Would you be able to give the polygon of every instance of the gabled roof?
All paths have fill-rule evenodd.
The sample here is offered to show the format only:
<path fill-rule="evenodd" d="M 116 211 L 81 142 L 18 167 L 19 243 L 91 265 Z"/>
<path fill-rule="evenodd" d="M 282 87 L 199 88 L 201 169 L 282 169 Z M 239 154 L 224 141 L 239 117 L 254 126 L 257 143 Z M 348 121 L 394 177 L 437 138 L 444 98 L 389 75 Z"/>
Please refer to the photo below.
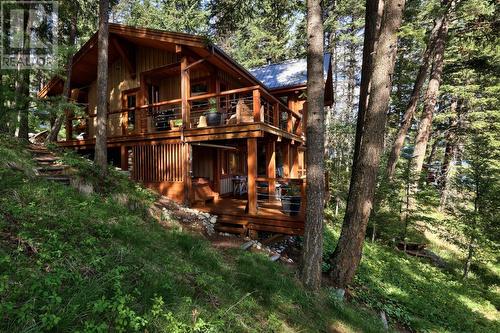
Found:
<path fill-rule="evenodd" d="M 269 89 L 274 90 L 299 86 L 303 86 L 307 84 L 307 59 L 302 59 L 292 60 L 280 63 L 271 64 L 251 69 L 248 71 L 253 75 Z M 324 55 L 324 61 L 323 70 L 325 81 L 327 78 L 328 72 L 330 64 L 331 54 L 326 52 Z"/>
<path fill-rule="evenodd" d="M 184 52 L 194 58 L 199 59 L 205 58 L 207 62 L 217 67 L 222 67 L 230 73 L 238 80 L 242 81 L 249 85 L 260 85 L 259 81 L 244 68 L 235 61 L 219 48 L 209 42 L 205 37 L 182 33 L 164 31 L 155 29 L 128 26 L 114 23 L 109 23 L 109 42 L 108 57 L 109 63 L 113 63 L 117 59 L 122 56 L 116 46 L 112 39 L 118 40 L 124 50 L 129 52 L 133 49 L 134 45 L 138 45 L 166 50 L 172 52 L 176 52 L 176 45 L 182 45 Z M 97 31 L 82 47 L 73 57 L 73 63 L 71 81 L 72 88 L 87 85 L 97 78 Z M 39 97 L 61 93 L 63 78 L 56 76 L 38 93 Z"/>

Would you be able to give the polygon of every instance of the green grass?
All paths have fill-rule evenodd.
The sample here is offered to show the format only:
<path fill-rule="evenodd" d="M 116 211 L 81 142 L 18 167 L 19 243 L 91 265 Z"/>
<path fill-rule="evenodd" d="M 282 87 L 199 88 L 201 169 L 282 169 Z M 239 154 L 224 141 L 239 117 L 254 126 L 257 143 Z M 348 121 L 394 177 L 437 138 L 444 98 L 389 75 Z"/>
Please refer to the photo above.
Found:
<path fill-rule="evenodd" d="M 476 265 L 469 279 L 463 280 L 461 276 L 464 254 L 456 247 L 431 230 L 423 233 L 418 232 L 419 226 L 410 229 L 411 241 L 423 241 L 429 244 L 430 248 L 446 260 L 448 266 L 444 269 L 436 267 L 426 260 L 405 255 L 391 246 L 389 241 L 385 244 L 378 242 L 365 242 L 362 261 L 353 286 L 353 303 L 365 306 L 374 310 L 384 310 L 390 320 L 395 321 L 414 331 L 423 332 L 500 332 L 500 278 L 498 261 L 484 265 Z M 339 235 L 340 221 L 335 221 L 331 217 L 325 235 L 325 257 L 334 250 L 336 241 Z M 431 221 L 436 224 L 444 219 L 443 215 L 427 207 L 420 216 L 416 217 L 421 221 L 425 220 L 432 225 Z M 394 232 L 395 226 L 387 227 Z"/>
<path fill-rule="evenodd" d="M 0 138 L 0 331 L 13 332 L 61 331 L 70 332 L 146 331 L 151 332 L 326 332 L 336 330 L 342 332 L 382 332 L 380 321 L 367 310 L 337 303 L 326 288 L 318 295 L 312 295 L 301 288 L 292 269 L 271 262 L 263 256 L 237 250 L 217 251 L 201 236 L 183 232 L 175 228 L 166 229 L 149 215 L 146 208 L 155 197 L 112 171 L 108 180 L 100 180 L 91 164 L 70 154 L 65 155 L 65 162 L 73 166 L 82 177 L 86 175 L 98 191 L 90 196 L 81 195 L 71 187 L 48 182 L 32 176 L 30 156 L 19 142 L 10 139 Z M 115 199 L 120 192 L 135 201 L 134 206 Z M 7 167 L 7 161 L 16 161 L 18 168 Z"/>
<path fill-rule="evenodd" d="M 97 192 L 86 197 L 70 187 L 48 182 L 34 177 L 30 155 L 18 141 L 1 137 L 0 146 L 0 331 L 13 332 L 61 331 L 70 332 L 146 331 L 153 332 L 383 332 L 376 312 L 384 310 L 392 326 L 420 332 L 499 332 L 498 311 L 500 306 L 498 263 L 475 270 L 472 278 L 462 282 L 457 268 L 460 260 L 446 243 L 431 239 L 431 247 L 449 260 L 452 266 L 445 270 L 437 268 L 425 261 L 404 255 L 381 243 L 366 243 L 362 262 L 351 292 L 352 298 L 349 303 L 340 304 L 327 287 L 317 295 L 312 295 L 300 287 L 293 269 L 269 261 L 265 256 L 237 250 L 215 250 L 203 236 L 185 232 L 176 227 L 166 228 L 149 215 L 147 208 L 157 197 L 113 171 L 107 179 L 102 179 L 91 163 L 71 153 L 63 154 L 64 162 L 75 168 L 75 174 L 93 185 Z M 328 222 L 325 234 L 325 257 L 333 251 L 338 234 L 339 223 Z"/>

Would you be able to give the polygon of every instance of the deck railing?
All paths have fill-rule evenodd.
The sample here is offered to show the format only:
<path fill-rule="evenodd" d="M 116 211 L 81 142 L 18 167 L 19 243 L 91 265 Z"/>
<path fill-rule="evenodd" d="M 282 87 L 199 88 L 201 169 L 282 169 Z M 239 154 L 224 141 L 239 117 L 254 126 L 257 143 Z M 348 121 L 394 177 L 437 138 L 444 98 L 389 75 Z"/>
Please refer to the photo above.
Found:
<path fill-rule="evenodd" d="M 282 101 L 271 95 L 260 86 L 253 86 L 244 88 L 230 90 L 217 93 L 211 93 L 189 97 L 184 110 L 181 99 L 170 100 L 157 103 L 130 108 L 125 108 L 118 110 L 112 110 L 108 112 L 108 137 L 127 136 L 178 130 L 182 128 L 189 129 L 255 123 L 264 123 L 292 134 L 302 135 L 302 115 L 287 108 Z M 95 122 L 96 114 L 92 114 L 85 117 L 73 117 L 69 119 L 67 129 L 69 133 L 68 138 L 75 140 L 87 139 L 95 136 Z M 187 123 L 183 122 L 183 112 L 189 114 Z"/>
<path fill-rule="evenodd" d="M 282 212 L 288 215 L 294 216 L 297 215 L 303 215 L 306 206 L 305 197 L 305 188 L 306 182 L 304 178 L 280 178 L 256 177 L 257 191 L 257 200 L 263 202 L 272 202 L 281 201 L 282 205 Z"/>

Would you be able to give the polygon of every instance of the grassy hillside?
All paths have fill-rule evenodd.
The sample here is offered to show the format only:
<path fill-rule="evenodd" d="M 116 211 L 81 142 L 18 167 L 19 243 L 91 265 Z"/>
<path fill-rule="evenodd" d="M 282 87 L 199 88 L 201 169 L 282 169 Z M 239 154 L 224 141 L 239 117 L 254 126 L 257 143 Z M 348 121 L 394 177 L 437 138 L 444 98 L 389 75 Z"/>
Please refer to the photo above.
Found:
<path fill-rule="evenodd" d="M 335 304 L 327 291 L 315 298 L 299 287 L 293 271 L 260 255 L 236 250 L 217 252 L 203 237 L 160 225 L 148 215 L 146 208 L 155 198 L 151 194 L 114 173 L 106 182 L 96 177 L 92 165 L 69 154 L 65 162 L 76 166 L 101 192 L 85 197 L 70 187 L 45 181 L 33 176 L 29 153 L 17 142 L 2 138 L 0 145 L 0 311 L 0 331 L 13 332 L 65 331 L 104 332 L 110 331 L 189 332 L 316 332 L 336 329 L 342 332 L 377 332 L 383 330 L 378 320 L 365 311 Z M 127 203 L 118 199 L 127 196 Z"/>
<path fill-rule="evenodd" d="M 489 332 L 500 331 L 498 319 L 499 298 L 497 273 L 491 272 L 491 280 L 479 275 L 463 283 L 452 269 L 442 270 L 421 260 L 401 254 L 387 246 L 375 243 L 365 245 L 363 261 L 348 303 L 340 304 L 327 286 L 318 297 L 305 292 L 296 280 L 294 269 L 270 261 L 264 256 L 239 250 L 215 250 L 203 236 L 184 231 L 173 223 L 161 224 L 149 215 L 147 208 L 156 198 L 153 194 L 132 183 L 114 171 L 108 179 L 101 179 L 91 163 L 72 154 L 64 154 L 64 162 L 72 166 L 77 174 L 93 184 L 96 192 L 86 197 L 71 187 L 46 181 L 34 176 L 31 156 L 24 146 L 12 139 L 0 138 L 0 315 L 0 331 L 14 332 L 61 331 L 101 332 L 113 331 L 184 332 L 382 332 L 383 328 L 377 314 L 381 309 L 386 313 L 393 329 L 427 332 Z M 330 222 L 326 232 L 325 255 L 333 251 L 338 225 Z"/>

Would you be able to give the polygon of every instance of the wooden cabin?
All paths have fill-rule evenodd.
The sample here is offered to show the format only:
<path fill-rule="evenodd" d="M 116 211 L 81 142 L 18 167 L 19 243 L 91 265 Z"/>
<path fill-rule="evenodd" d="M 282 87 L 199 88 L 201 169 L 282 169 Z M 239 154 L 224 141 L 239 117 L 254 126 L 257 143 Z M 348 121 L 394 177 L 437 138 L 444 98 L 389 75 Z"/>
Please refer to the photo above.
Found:
<path fill-rule="evenodd" d="M 305 126 L 307 119 L 304 106 L 306 83 L 306 64 L 304 60 L 266 66 L 248 71 L 203 37 L 114 24 L 109 25 L 108 131 L 108 162 L 130 172 L 131 178 L 177 201 L 220 216 L 215 229 L 241 234 L 265 231 L 289 234 L 302 234 L 304 225 L 305 189 Z M 60 146 L 74 149 L 92 157 L 95 143 L 97 91 L 97 33 L 74 55 L 71 80 L 71 99 L 84 107 L 84 115 L 69 114 L 66 125 L 66 140 L 58 142 Z M 39 93 L 40 98 L 62 94 L 63 80 L 55 77 Z M 326 55 L 325 79 L 331 81 L 330 57 Z M 331 92 L 327 88 L 325 103 L 331 102 Z"/>

